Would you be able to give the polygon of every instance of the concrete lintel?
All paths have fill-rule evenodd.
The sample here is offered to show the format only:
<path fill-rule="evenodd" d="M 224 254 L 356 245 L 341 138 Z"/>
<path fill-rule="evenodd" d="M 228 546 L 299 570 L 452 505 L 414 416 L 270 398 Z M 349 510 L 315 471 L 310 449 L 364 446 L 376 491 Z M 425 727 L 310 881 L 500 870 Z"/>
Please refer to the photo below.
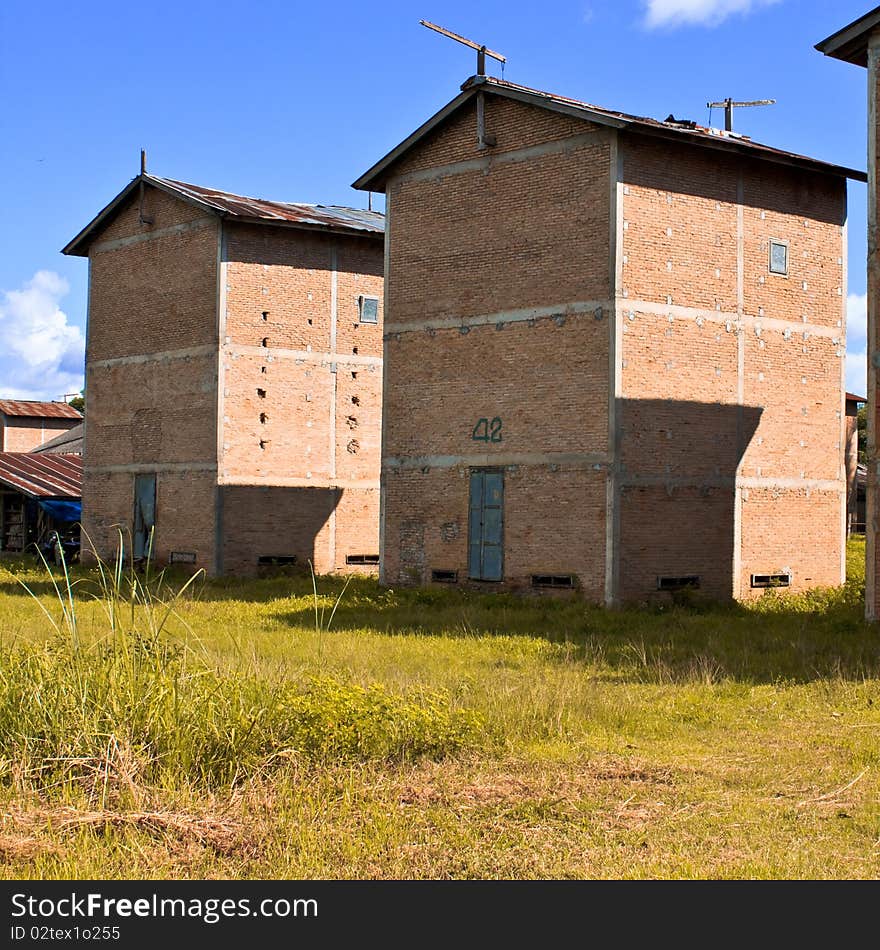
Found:
<path fill-rule="evenodd" d="M 308 488 L 352 490 L 379 490 L 380 486 L 379 480 L 358 479 L 331 479 L 324 477 L 313 478 L 297 477 L 282 478 L 267 476 L 259 478 L 252 476 L 245 476 L 222 474 L 218 480 L 220 486 L 247 486 L 257 488 Z"/>
<path fill-rule="evenodd" d="M 577 150 L 598 140 L 608 139 L 608 129 L 597 129 L 596 130 L 541 144 L 484 157 L 451 163 L 415 171 L 392 178 L 395 186 L 402 183 L 430 181 L 473 172 L 487 172 L 496 166 L 524 162 L 551 154 L 562 154 Z"/>
<path fill-rule="evenodd" d="M 110 465 L 84 465 L 84 472 L 89 474 L 146 473 L 176 473 L 197 472 L 217 472 L 217 464 L 213 462 L 190 462 L 168 463 L 157 462 L 155 463 L 133 463 Z"/>
<path fill-rule="evenodd" d="M 468 455 L 439 455 L 403 457 L 397 456 L 383 458 L 383 471 L 415 470 L 425 468 L 489 467 L 518 465 L 535 466 L 562 465 L 580 467 L 593 467 L 597 470 L 603 470 L 609 465 L 609 456 L 605 453 L 476 453 Z"/>
<path fill-rule="evenodd" d="M 783 332 L 787 330 L 796 333 L 808 332 L 812 336 L 826 337 L 830 339 L 839 338 L 841 346 L 845 345 L 845 327 L 833 327 L 797 321 L 791 321 L 765 316 L 756 317 L 750 314 L 715 310 L 664 304 L 652 301 L 636 300 L 626 300 L 619 303 L 623 310 L 666 317 L 670 315 L 676 318 L 693 322 L 699 317 L 706 322 L 723 325 L 729 323 L 749 328 L 759 326 L 765 329 Z"/>
<path fill-rule="evenodd" d="M 270 347 L 266 348 L 259 346 L 240 345 L 233 343 L 223 345 L 223 351 L 227 354 L 233 356 L 247 356 L 264 357 L 269 355 L 278 360 L 290 359 L 301 360 L 318 364 L 336 362 L 344 365 L 349 364 L 353 365 L 381 367 L 383 362 L 382 357 L 377 357 L 343 354 L 335 354 L 329 351 L 309 351 Z"/>
<path fill-rule="evenodd" d="M 838 479 L 817 479 L 781 477 L 717 476 L 687 476 L 641 475 L 629 474 L 622 477 L 622 485 L 629 488 L 648 487 L 679 488 L 707 488 L 793 490 L 807 490 L 846 493 L 845 481 Z"/>
<path fill-rule="evenodd" d="M 204 344 L 177 350 L 165 351 L 147 354 L 88 361 L 88 369 L 103 368 L 108 368 L 116 366 L 163 362 L 207 356 L 211 356 L 216 353 L 217 348 L 215 344 Z"/>
<path fill-rule="evenodd" d="M 484 325 L 494 325 L 552 318 L 558 316 L 573 316 L 589 314 L 595 320 L 596 312 L 601 307 L 603 320 L 608 318 L 614 302 L 608 299 L 600 300 L 565 302 L 544 306 L 469 316 L 453 316 L 396 324 L 386 324 L 384 328 L 384 336 L 420 331 L 454 329 L 464 326 L 473 327 Z"/>
<path fill-rule="evenodd" d="M 205 228 L 217 225 L 218 219 L 215 215 L 198 218 L 192 221 L 173 225 L 152 231 L 97 243 L 90 248 L 91 253 L 100 253 L 112 251 L 125 247 Z"/>

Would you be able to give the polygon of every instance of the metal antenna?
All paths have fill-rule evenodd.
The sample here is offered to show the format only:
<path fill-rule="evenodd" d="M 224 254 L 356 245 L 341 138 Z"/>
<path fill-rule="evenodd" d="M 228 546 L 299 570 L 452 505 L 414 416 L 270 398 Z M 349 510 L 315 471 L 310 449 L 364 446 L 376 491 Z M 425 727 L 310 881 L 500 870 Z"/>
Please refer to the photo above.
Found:
<path fill-rule="evenodd" d="M 485 65 L 485 57 L 488 56 L 502 63 L 502 68 L 506 61 L 506 57 L 500 53 L 490 50 L 484 45 L 479 44 L 469 39 L 430 22 L 425 20 L 419 20 L 420 24 L 477 51 L 477 75 L 486 76 Z"/>
<path fill-rule="evenodd" d="M 771 105 L 776 103 L 776 99 L 767 99 L 751 101 L 735 101 L 729 98 L 719 102 L 708 102 L 707 107 L 711 109 L 718 108 L 724 108 L 725 112 L 725 130 L 729 132 L 733 130 L 733 108 L 762 106 Z"/>

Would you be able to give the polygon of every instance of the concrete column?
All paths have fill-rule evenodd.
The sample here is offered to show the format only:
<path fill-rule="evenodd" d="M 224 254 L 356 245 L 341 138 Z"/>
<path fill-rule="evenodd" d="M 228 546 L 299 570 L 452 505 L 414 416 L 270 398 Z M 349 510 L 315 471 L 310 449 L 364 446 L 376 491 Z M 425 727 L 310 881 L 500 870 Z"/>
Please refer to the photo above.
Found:
<path fill-rule="evenodd" d="M 878 257 L 877 157 L 878 149 L 878 84 L 880 77 L 880 32 L 876 32 L 868 40 L 868 190 L 867 325 L 867 396 L 868 402 L 867 427 L 866 553 L 866 596 L 865 611 L 868 622 L 878 619 L 878 556 L 877 536 L 879 511 L 877 457 L 878 364 L 880 357 L 878 350 L 878 296 L 880 292 L 880 261 Z"/>

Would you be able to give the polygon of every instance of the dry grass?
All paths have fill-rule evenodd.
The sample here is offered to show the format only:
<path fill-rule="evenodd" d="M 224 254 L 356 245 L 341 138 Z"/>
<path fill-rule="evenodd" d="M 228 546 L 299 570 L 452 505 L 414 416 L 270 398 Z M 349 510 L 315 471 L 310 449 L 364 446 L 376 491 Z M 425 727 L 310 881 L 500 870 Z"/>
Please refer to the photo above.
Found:
<path fill-rule="evenodd" d="M 40 784 L 20 760 L 0 761 L 0 876 L 11 878 L 782 878 L 880 878 L 880 635 L 860 621 L 859 580 L 855 576 L 846 589 L 798 598 L 771 597 L 750 610 L 693 603 L 665 610 L 605 612 L 575 604 L 418 592 L 387 592 L 364 580 L 351 583 L 329 629 L 316 630 L 309 578 L 209 583 L 180 608 L 208 669 L 221 678 L 244 678 L 271 689 L 312 676 L 363 688 L 379 683 L 393 710 L 435 696 L 483 724 L 479 735 L 455 747 L 409 757 L 308 755 L 267 744 L 251 769 L 238 769 L 212 784 L 195 768 L 144 769 L 120 730 L 64 781 Z M 45 641 L 45 624 L 33 602 L 0 576 L 0 674 L 8 676 L 8 650 Z M 79 614 L 79 633 L 86 644 L 99 638 L 100 614 L 86 603 Z M 342 582 L 321 578 L 325 607 L 333 607 Z M 39 574 L 22 563 L 15 572 L 39 585 Z M 184 643 L 184 627 L 168 631 L 172 642 Z M 856 569 L 863 552 L 854 542 L 850 552 Z M 51 590 L 37 591 L 51 609 Z"/>

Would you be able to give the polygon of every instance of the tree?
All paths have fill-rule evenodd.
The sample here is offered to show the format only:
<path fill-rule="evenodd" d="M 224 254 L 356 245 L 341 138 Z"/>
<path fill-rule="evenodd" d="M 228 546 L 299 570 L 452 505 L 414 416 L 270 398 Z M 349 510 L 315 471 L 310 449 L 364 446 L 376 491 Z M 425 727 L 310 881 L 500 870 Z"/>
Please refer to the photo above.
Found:
<path fill-rule="evenodd" d="M 80 412 L 84 414 L 85 403 L 84 390 L 82 390 L 80 394 L 71 398 L 68 402 L 68 404 Z"/>

